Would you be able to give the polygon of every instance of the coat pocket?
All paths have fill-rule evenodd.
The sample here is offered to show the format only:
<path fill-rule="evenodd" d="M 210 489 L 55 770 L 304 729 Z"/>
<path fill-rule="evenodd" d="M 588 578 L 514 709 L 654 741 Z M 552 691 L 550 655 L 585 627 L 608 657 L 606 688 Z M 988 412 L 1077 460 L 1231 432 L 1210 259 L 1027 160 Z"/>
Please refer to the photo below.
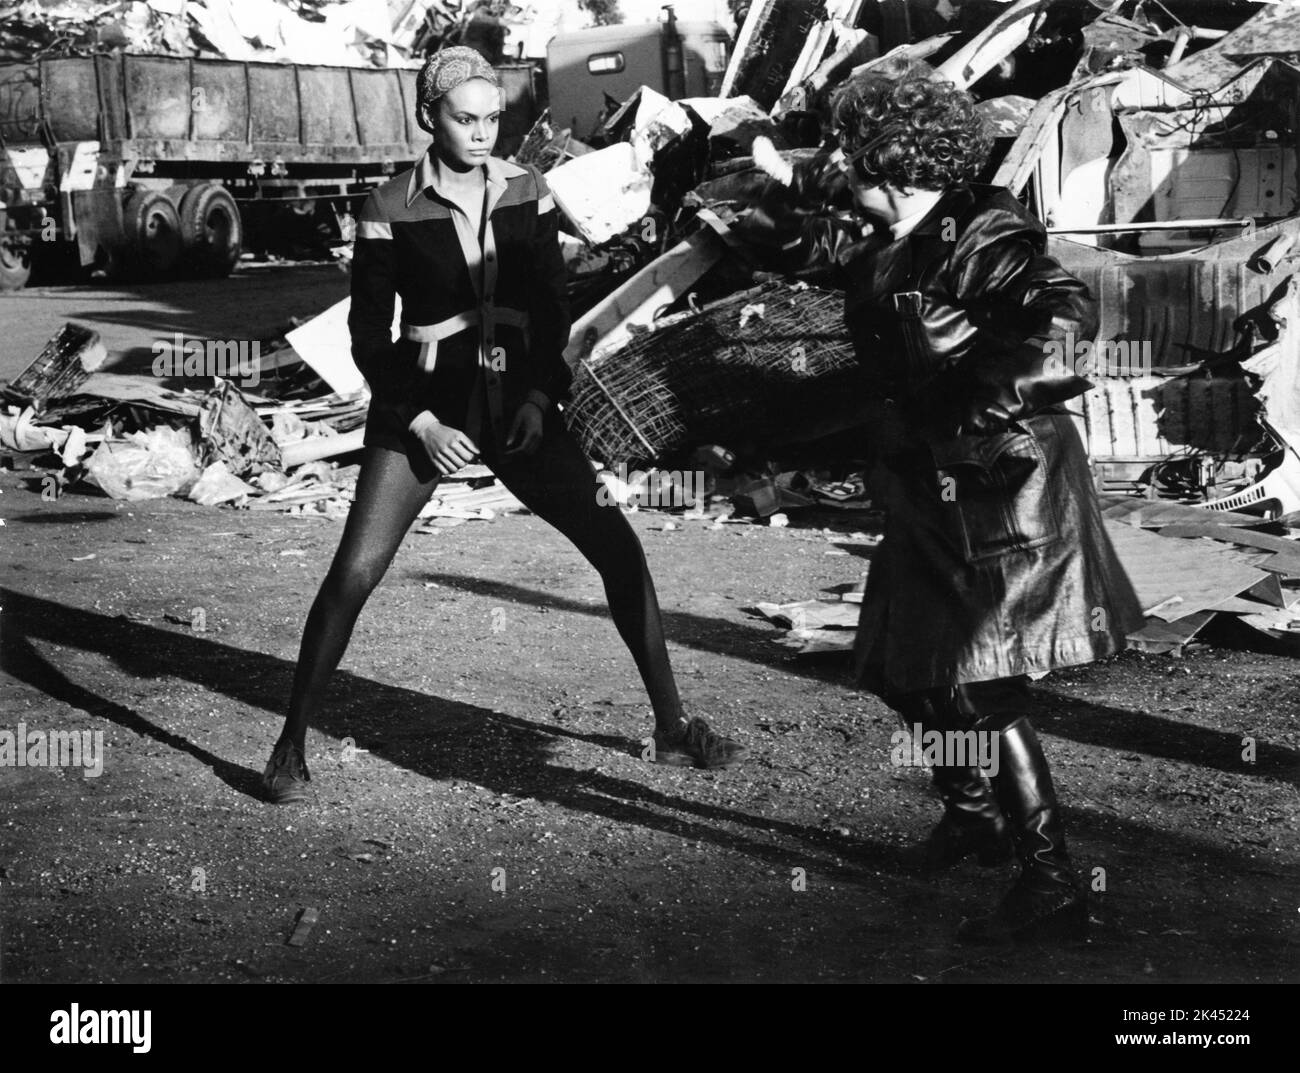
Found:
<path fill-rule="evenodd" d="M 966 561 L 973 563 L 1048 544 L 1061 536 L 1060 514 L 1047 479 L 1047 464 L 1042 445 L 1027 431 L 1010 431 L 992 436 L 962 436 L 930 445 L 937 470 L 940 497 L 950 528 Z"/>

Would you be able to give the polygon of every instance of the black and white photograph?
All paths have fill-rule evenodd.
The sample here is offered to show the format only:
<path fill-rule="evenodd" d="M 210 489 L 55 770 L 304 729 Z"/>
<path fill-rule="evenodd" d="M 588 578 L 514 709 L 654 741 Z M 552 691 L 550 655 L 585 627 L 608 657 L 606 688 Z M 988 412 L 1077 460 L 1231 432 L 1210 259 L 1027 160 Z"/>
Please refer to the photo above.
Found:
<path fill-rule="evenodd" d="M 862 984 L 879 1017 L 925 1035 L 973 996 L 1007 1041 L 1113 1053 L 1249 1050 L 1283 1023 L 1266 1015 L 1300 965 L 1300 0 L 0 0 L 0 973 L 35 1055 L 159 1054 L 206 1023 L 186 983 L 236 1017 L 268 1018 L 303 984 L 355 985 L 357 1009 L 419 1009 L 383 985 Z"/>

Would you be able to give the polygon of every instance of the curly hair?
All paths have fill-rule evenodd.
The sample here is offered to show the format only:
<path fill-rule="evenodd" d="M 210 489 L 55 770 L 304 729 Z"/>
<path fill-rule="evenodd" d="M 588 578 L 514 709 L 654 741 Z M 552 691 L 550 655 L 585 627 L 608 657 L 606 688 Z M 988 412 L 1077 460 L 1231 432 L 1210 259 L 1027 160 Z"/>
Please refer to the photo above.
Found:
<path fill-rule="evenodd" d="M 994 140 L 976 109 L 972 96 L 948 82 L 933 76 L 929 69 L 903 64 L 863 72 L 843 85 L 832 100 L 832 124 L 846 157 L 865 149 L 857 162 L 859 173 L 872 182 L 887 183 L 899 189 L 937 190 L 974 178 L 986 163 Z"/>

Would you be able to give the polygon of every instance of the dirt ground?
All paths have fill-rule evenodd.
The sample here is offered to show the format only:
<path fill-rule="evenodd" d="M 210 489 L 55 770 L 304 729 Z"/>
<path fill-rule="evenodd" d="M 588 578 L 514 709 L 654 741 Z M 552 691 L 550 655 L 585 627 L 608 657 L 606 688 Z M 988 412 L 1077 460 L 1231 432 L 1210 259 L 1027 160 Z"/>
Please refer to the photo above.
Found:
<path fill-rule="evenodd" d="M 772 641 L 778 630 L 745 610 L 760 601 L 791 602 L 861 576 L 869 551 L 859 518 L 793 515 L 791 527 L 663 528 L 663 514 L 632 514 L 657 580 L 673 661 L 687 706 L 751 747 L 749 762 L 725 774 L 657 767 L 640 759 L 652 717 L 631 661 L 607 618 L 598 577 L 563 539 L 529 515 L 409 537 L 362 618 L 308 745 L 314 795 L 309 806 L 278 810 L 259 801 L 258 786 L 289 689 L 302 623 L 342 530 L 339 522 L 160 501 L 127 505 L 75 489 L 53 504 L 41 500 L 39 473 L 0 471 L 1 730 L 102 730 L 107 758 L 99 778 L 74 769 L 0 767 L 0 981 L 152 981 L 1276 981 L 1300 979 L 1298 820 L 1300 682 L 1295 659 L 1208 648 L 1180 660 L 1132 655 L 1045 678 L 1039 724 L 1068 816 L 1072 852 L 1095 891 L 1091 940 L 1058 949 L 981 950 L 953 941 L 959 919 L 992 907 L 1011 874 L 965 866 L 939 879 L 905 873 L 896 852 L 926 832 L 939 813 L 924 771 L 891 764 L 892 714 L 848 685 L 842 659 L 800 660 Z M 242 266 L 232 279 L 121 288 L 50 287 L 0 296 L 0 376 L 13 377 L 67 318 L 102 331 L 113 368 L 141 368 L 155 334 L 264 338 L 343 297 L 347 278 L 333 265 Z M 320 919 L 301 947 L 286 945 L 300 909 L 312 907 Z M 1243 737 L 1257 740 L 1254 763 L 1243 762 Z"/>
<path fill-rule="evenodd" d="M 1294 981 L 1300 977 L 1300 886 L 1297 882 L 1300 682 L 1292 659 L 1208 648 L 1179 659 L 1131 654 L 1043 679 L 1039 724 L 1063 801 L 1075 860 L 1095 888 L 1091 939 L 1062 947 L 978 948 L 953 941 L 961 917 L 991 907 L 1011 874 L 967 865 L 940 879 L 905 873 L 895 856 L 939 815 L 924 772 L 890 763 L 891 713 L 847 685 L 842 660 L 801 660 L 772 642 L 778 631 L 745 610 L 759 601 L 793 601 L 861 575 L 869 549 L 852 517 L 795 517 L 792 527 L 663 528 L 664 514 L 632 514 L 658 583 L 673 659 L 688 707 L 751 747 L 749 762 L 725 774 L 657 767 L 640 759 L 651 716 L 633 666 L 606 615 L 598 577 L 563 539 L 529 515 L 409 537 L 362 617 L 309 745 L 313 795 L 309 805 L 277 809 L 258 800 L 258 778 L 277 733 L 304 618 L 342 529 L 338 522 L 159 501 L 128 505 L 76 491 L 44 504 L 34 472 L 2 472 L 4 728 L 102 730 L 107 758 L 99 778 L 60 768 L 0 767 L 0 973 L 6 982 L 375 981 L 967 981 Z M 320 920 L 300 948 L 286 943 L 300 908 L 316 908 Z M 1254 763 L 1243 761 L 1243 737 L 1258 742 Z"/>

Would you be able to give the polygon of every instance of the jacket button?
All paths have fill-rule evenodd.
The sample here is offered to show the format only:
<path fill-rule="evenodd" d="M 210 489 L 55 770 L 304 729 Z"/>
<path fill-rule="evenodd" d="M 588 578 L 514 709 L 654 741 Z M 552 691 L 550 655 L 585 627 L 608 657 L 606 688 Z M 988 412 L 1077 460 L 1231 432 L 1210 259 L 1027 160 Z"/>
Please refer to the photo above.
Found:
<path fill-rule="evenodd" d="M 486 260 L 490 262 L 494 260 L 494 253 L 486 253 Z"/>

